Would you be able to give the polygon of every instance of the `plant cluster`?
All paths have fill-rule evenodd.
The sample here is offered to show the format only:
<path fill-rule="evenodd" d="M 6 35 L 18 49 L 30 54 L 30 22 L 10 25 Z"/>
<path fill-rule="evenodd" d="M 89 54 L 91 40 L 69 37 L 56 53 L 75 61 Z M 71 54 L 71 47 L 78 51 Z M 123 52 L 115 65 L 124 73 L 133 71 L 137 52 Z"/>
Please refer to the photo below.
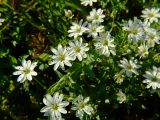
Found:
<path fill-rule="evenodd" d="M 28 119 L 35 119 L 40 120 L 44 119 L 55 120 L 70 119 L 93 120 L 124 119 L 128 120 L 133 119 L 160 119 L 159 111 L 160 103 L 155 103 L 154 107 L 151 102 L 158 102 L 160 95 L 160 69 L 159 65 L 160 61 L 160 35 L 159 30 L 160 20 L 160 4 L 157 0 L 151 1 L 138 1 L 138 7 L 136 1 L 120 0 L 81 0 L 77 1 L 71 0 L 57 0 L 53 1 L 47 0 L 27 0 L 17 1 L 13 0 L 9 1 L 1 0 L 0 3 L 0 32 L 1 41 L 0 48 L 0 64 L 3 68 L 0 71 L 0 92 L 2 97 L 0 98 L 1 108 L 0 113 L 3 119 L 11 119 L 15 120 Z M 139 13 L 132 11 L 133 8 L 139 9 Z M 36 111 L 30 114 L 31 110 Z M 151 108 L 152 112 L 148 114 Z"/>

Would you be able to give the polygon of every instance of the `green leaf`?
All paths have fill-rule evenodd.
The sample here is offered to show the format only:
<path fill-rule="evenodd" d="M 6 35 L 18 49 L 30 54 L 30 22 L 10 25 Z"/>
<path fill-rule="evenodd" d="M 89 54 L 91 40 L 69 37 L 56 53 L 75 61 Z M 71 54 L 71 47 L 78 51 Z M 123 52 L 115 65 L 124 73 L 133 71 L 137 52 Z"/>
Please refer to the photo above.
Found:
<path fill-rule="evenodd" d="M 96 76 L 95 75 L 92 69 L 92 65 L 90 65 L 84 64 L 83 68 L 83 72 L 87 75 L 92 78 Z"/>
<path fill-rule="evenodd" d="M 39 59 L 45 62 L 46 60 L 47 62 L 49 58 L 49 54 L 45 53 L 42 53 L 39 57 Z"/>
<path fill-rule="evenodd" d="M 9 58 L 12 64 L 17 64 L 17 59 L 13 56 L 9 56 Z"/>

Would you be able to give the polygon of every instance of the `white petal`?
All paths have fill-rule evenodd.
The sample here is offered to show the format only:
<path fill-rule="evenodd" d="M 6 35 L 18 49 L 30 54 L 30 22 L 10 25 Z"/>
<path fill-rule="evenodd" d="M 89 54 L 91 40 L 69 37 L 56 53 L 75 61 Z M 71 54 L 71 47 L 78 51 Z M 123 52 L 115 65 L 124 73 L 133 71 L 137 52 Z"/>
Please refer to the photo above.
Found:
<path fill-rule="evenodd" d="M 58 98 L 58 101 L 56 102 L 60 103 L 63 99 L 63 94 L 60 94 Z"/>
<path fill-rule="evenodd" d="M 68 113 L 67 112 L 64 108 L 58 108 L 58 111 L 64 114 Z"/>
<path fill-rule="evenodd" d="M 89 97 L 87 97 L 84 99 L 84 103 L 87 103 L 89 101 Z"/>
<path fill-rule="evenodd" d="M 29 59 L 27 62 L 27 68 L 30 68 L 31 66 L 31 61 Z"/>
<path fill-rule="evenodd" d="M 33 62 L 35 63 L 31 64 L 30 69 L 32 70 L 37 66 L 37 62 Z"/>
<path fill-rule="evenodd" d="M 43 98 L 43 103 L 48 106 L 51 106 L 52 105 L 50 101 L 47 100 L 49 99 Z"/>
<path fill-rule="evenodd" d="M 14 74 L 12 75 L 18 75 L 23 74 L 23 71 L 17 71 L 12 73 Z"/>
<path fill-rule="evenodd" d="M 58 104 L 61 105 L 59 106 L 65 107 L 69 105 L 69 102 L 65 101 L 62 102 Z"/>
<path fill-rule="evenodd" d="M 30 73 L 32 76 L 37 76 L 37 72 L 33 71 Z"/>
<path fill-rule="evenodd" d="M 21 74 L 18 78 L 17 81 L 23 83 L 21 82 L 25 81 L 25 77 L 26 79 L 25 74 Z"/>
<path fill-rule="evenodd" d="M 22 61 L 22 65 L 25 69 L 27 67 L 27 63 L 26 60 L 24 60 Z"/>
<path fill-rule="evenodd" d="M 81 54 L 78 54 L 77 56 L 79 61 L 82 61 L 82 57 Z"/>
<path fill-rule="evenodd" d="M 23 70 L 25 69 L 21 66 L 17 66 L 16 68 L 15 66 L 15 69 L 19 70 Z"/>
<path fill-rule="evenodd" d="M 62 117 L 60 112 L 59 111 L 55 111 L 55 115 L 58 120 L 62 120 Z"/>
<path fill-rule="evenodd" d="M 53 48 L 51 48 L 51 50 L 56 56 L 58 54 L 57 50 Z"/>
<path fill-rule="evenodd" d="M 54 65 L 54 70 L 58 70 L 57 69 L 59 66 L 59 62 Z"/>
<path fill-rule="evenodd" d="M 55 102 L 54 101 L 53 99 L 55 98 L 52 98 L 52 96 L 48 94 L 46 96 L 46 100 L 51 103 Z"/>
<path fill-rule="evenodd" d="M 53 97 L 54 103 L 57 103 L 59 97 L 59 93 L 57 92 L 55 93 L 54 93 Z"/>
<path fill-rule="evenodd" d="M 85 107 L 84 111 L 88 114 L 91 115 L 91 114 L 93 110 L 93 108 L 89 106 L 85 106 Z"/>
<path fill-rule="evenodd" d="M 39 111 L 42 112 L 46 112 L 50 109 L 52 108 L 50 107 L 46 106 L 44 107 Z"/>
<path fill-rule="evenodd" d="M 31 74 L 27 74 L 26 76 L 29 81 L 33 80 L 32 79 L 32 78 Z"/>

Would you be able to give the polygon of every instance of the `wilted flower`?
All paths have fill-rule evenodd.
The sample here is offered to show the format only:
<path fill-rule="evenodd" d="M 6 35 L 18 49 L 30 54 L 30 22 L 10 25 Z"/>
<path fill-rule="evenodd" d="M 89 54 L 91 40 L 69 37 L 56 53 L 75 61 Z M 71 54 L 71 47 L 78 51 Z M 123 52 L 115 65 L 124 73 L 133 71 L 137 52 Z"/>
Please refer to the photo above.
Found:
<path fill-rule="evenodd" d="M 75 39 L 80 36 L 82 36 L 82 34 L 88 30 L 86 27 L 87 23 L 86 22 L 82 24 L 83 20 L 80 20 L 79 24 L 75 23 L 72 23 L 72 26 L 71 26 L 69 31 L 68 29 L 69 37 L 74 37 L 74 39 Z"/>
<path fill-rule="evenodd" d="M 150 8 L 146 8 L 141 12 L 143 13 L 142 17 L 146 20 L 150 22 L 150 23 L 154 22 L 158 22 L 158 18 L 160 18 L 160 16 L 159 9 L 154 8 L 148 9 Z"/>
<path fill-rule="evenodd" d="M 4 19 L 2 18 L 0 18 L 0 24 L 1 26 L 4 21 Z"/>
<path fill-rule="evenodd" d="M 117 100 L 118 100 L 120 104 L 126 101 L 126 96 L 120 89 L 119 92 L 117 94 Z"/>
<path fill-rule="evenodd" d="M 160 68 L 158 68 L 154 66 L 153 65 L 153 70 L 146 71 L 144 75 L 143 76 L 147 79 L 143 80 L 144 81 L 142 82 L 147 84 L 147 88 L 153 87 L 151 88 L 154 89 L 154 90 L 158 88 L 160 88 Z"/>
<path fill-rule="evenodd" d="M 82 118 L 84 114 L 85 113 L 89 115 L 91 115 L 93 111 L 93 109 L 90 105 L 89 103 L 88 105 L 89 99 L 89 97 L 88 97 L 84 99 L 83 100 L 83 96 L 81 95 L 79 95 L 73 102 L 74 106 L 70 109 L 75 110 L 76 110 L 76 117 Z"/>
<path fill-rule="evenodd" d="M 71 54 L 75 60 L 77 57 L 79 61 L 82 61 L 82 59 L 87 57 L 86 51 L 87 52 L 89 50 L 88 43 L 83 43 L 82 38 L 78 39 L 80 40 L 74 40 L 74 42 L 69 42 L 70 47 L 68 48 L 71 53 Z"/>
<path fill-rule="evenodd" d="M 115 46 L 113 42 L 114 42 L 114 40 L 111 36 L 109 32 L 105 32 L 107 33 L 101 33 L 100 36 L 95 39 L 96 41 L 94 45 L 96 48 L 96 49 L 100 50 L 101 54 L 108 56 L 109 56 L 111 52 L 113 55 L 116 55 L 115 50 Z"/>
<path fill-rule="evenodd" d="M 137 54 L 141 57 L 139 58 L 144 58 L 149 54 L 148 49 L 149 49 L 148 46 L 147 46 L 144 44 L 143 44 L 139 46 L 138 49 L 138 53 Z"/>
<path fill-rule="evenodd" d="M 64 46 L 64 49 L 60 43 L 58 46 L 58 49 L 57 50 L 53 48 L 51 48 L 51 52 L 52 51 L 54 55 L 51 56 L 51 61 L 49 61 L 49 65 L 51 65 L 56 64 L 54 66 L 54 70 L 58 70 L 56 69 L 60 66 L 64 71 L 64 68 L 65 70 L 64 65 L 71 66 L 73 65 L 70 63 L 70 61 L 75 59 L 72 57 L 71 56 L 68 52 L 66 48 Z"/>
<path fill-rule="evenodd" d="M 126 76 L 121 73 L 116 73 L 114 77 L 114 78 L 116 81 L 116 83 L 121 84 L 123 81 L 125 77 Z"/>
<path fill-rule="evenodd" d="M 18 70 L 19 71 L 13 72 L 13 75 L 19 75 L 18 79 L 16 80 L 21 83 L 25 82 L 25 80 L 27 80 L 31 81 L 32 80 L 32 76 L 36 76 L 37 74 L 38 73 L 34 71 L 34 69 L 37 65 L 37 62 L 30 63 L 32 62 L 29 60 L 28 61 L 24 60 L 22 62 L 22 66 L 18 66 L 14 68 Z"/>
<path fill-rule="evenodd" d="M 138 75 L 137 69 L 141 67 L 140 65 L 137 65 L 137 61 L 133 59 L 129 60 L 129 61 L 125 58 L 122 59 L 124 60 L 120 60 L 120 62 L 119 66 L 122 68 L 124 68 L 119 72 L 124 73 L 126 73 L 127 76 L 132 76 L 132 72 L 133 73 L 137 75 Z"/>
<path fill-rule="evenodd" d="M 100 23 L 104 21 L 103 19 L 105 16 L 103 13 L 103 11 L 100 7 L 98 10 L 94 9 L 91 10 L 93 11 L 91 11 L 89 16 L 87 16 L 87 20 L 90 21 L 92 21 L 94 23 Z"/>
<path fill-rule="evenodd" d="M 92 6 L 93 4 L 93 2 L 97 2 L 97 0 L 80 0 L 82 5 L 87 6 L 87 5 Z"/>
<path fill-rule="evenodd" d="M 61 113 L 66 114 L 67 112 L 65 109 L 65 107 L 69 105 L 69 102 L 65 101 L 61 101 L 63 100 L 63 94 L 59 94 L 57 91 L 53 96 L 52 98 L 52 96 L 48 94 L 43 98 L 43 102 L 46 106 L 41 109 L 41 110 L 39 111 L 44 113 L 44 116 L 50 116 L 50 120 L 62 120 L 62 116 Z"/>
<path fill-rule="evenodd" d="M 73 15 L 71 10 L 66 10 L 65 8 L 64 12 L 65 10 L 65 16 L 69 18 L 69 19 L 73 19 L 71 18 L 75 15 Z"/>

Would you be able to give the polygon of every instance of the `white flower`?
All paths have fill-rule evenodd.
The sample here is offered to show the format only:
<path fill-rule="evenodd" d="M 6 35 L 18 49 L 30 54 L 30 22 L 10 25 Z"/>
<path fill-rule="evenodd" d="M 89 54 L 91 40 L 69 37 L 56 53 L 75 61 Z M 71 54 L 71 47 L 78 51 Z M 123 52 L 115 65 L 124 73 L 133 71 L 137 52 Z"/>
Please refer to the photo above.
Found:
<path fill-rule="evenodd" d="M 158 88 L 160 88 L 160 68 L 158 68 L 154 66 L 153 65 L 153 70 L 146 71 L 144 75 L 143 76 L 147 79 L 143 80 L 144 81 L 142 82 L 147 84 L 147 88 L 153 87 L 151 88 L 154 89 L 154 90 Z"/>
<path fill-rule="evenodd" d="M 133 73 L 137 75 L 138 75 L 138 73 L 136 69 L 140 68 L 142 66 L 135 64 L 138 62 L 136 60 L 132 59 L 128 61 L 126 58 L 123 58 L 123 60 L 120 60 L 120 62 L 119 66 L 122 68 L 124 68 L 119 72 L 124 73 L 126 73 L 127 76 L 132 76 L 132 72 Z"/>
<path fill-rule="evenodd" d="M 103 14 L 103 11 L 100 7 L 98 10 L 94 9 L 91 10 L 93 11 L 91 11 L 89 16 L 87 16 L 87 20 L 90 21 L 92 21 L 94 23 L 99 23 L 105 21 L 102 19 L 106 16 Z"/>
<path fill-rule="evenodd" d="M 143 15 L 142 16 L 143 18 L 151 23 L 154 22 L 158 22 L 158 18 L 160 18 L 160 16 L 159 9 L 154 8 L 148 9 L 150 8 L 147 8 L 142 11 Z"/>
<path fill-rule="evenodd" d="M 78 39 L 80 40 L 74 40 L 74 42 L 69 42 L 70 47 L 68 48 L 70 52 L 71 50 L 71 54 L 74 58 L 74 59 L 78 58 L 79 61 L 82 61 L 82 59 L 87 57 L 86 51 L 87 52 L 89 50 L 88 43 L 84 43 L 82 42 L 82 38 Z"/>
<path fill-rule="evenodd" d="M 75 15 L 73 15 L 71 10 L 66 10 L 65 8 L 64 12 L 65 10 L 65 16 L 69 18 L 69 19 L 73 19 L 71 18 Z"/>
<path fill-rule="evenodd" d="M 141 40 L 142 40 L 144 34 L 144 30 L 142 25 L 143 25 L 141 20 L 140 20 L 136 18 L 134 18 L 134 21 L 130 20 L 129 19 L 128 23 L 124 25 L 123 30 L 127 31 L 128 33 L 128 40 L 130 41 L 137 42 Z"/>
<path fill-rule="evenodd" d="M 139 58 L 143 58 L 147 57 L 148 53 L 149 55 L 148 48 L 149 50 L 148 46 L 147 46 L 144 44 L 143 44 L 139 46 L 138 49 L 138 53 L 137 54 L 141 57 Z"/>
<path fill-rule="evenodd" d="M 87 32 L 89 33 L 88 37 L 92 36 L 94 38 L 98 36 L 98 33 L 100 33 L 104 31 L 104 26 L 100 25 L 99 27 L 98 23 L 89 23 L 88 26 L 88 31 Z"/>
<path fill-rule="evenodd" d="M 148 28 L 146 31 L 146 38 L 145 36 L 146 43 L 148 47 L 154 47 L 156 42 L 157 45 L 158 44 L 160 44 L 159 40 L 160 40 L 159 32 L 157 32 L 157 30 L 152 28 Z"/>
<path fill-rule="evenodd" d="M 97 2 L 97 0 L 80 0 L 82 5 L 87 6 L 87 5 L 92 6 L 93 4 L 93 2 Z"/>
<path fill-rule="evenodd" d="M 60 45 L 59 43 L 58 48 L 57 50 L 53 48 L 51 48 L 51 52 L 52 51 L 54 55 L 51 56 L 51 59 L 53 60 L 49 61 L 49 65 L 51 65 L 56 64 L 54 66 L 54 70 L 58 70 L 56 69 L 60 66 L 64 71 L 64 68 L 65 70 L 64 65 L 71 66 L 73 65 L 69 62 L 72 60 L 73 60 L 73 59 L 69 53 L 68 52 L 66 48 L 63 48 L 61 44 Z"/>
<path fill-rule="evenodd" d="M 89 115 L 91 115 L 93 111 L 93 108 L 89 105 L 91 104 L 87 104 L 89 101 L 89 97 L 85 98 L 84 100 L 82 95 L 79 95 L 73 102 L 74 106 L 70 109 L 75 110 L 76 110 L 76 117 L 82 118 L 84 114 L 85 113 Z"/>
<path fill-rule="evenodd" d="M 59 94 L 57 91 L 53 96 L 52 98 L 52 96 L 48 94 L 43 98 L 43 102 L 46 106 L 41 109 L 41 110 L 39 111 L 44 113 L 44 116 L 50 116 L 50 120 L 62 120 L 62 118 L 61 113 L 66 114 L 67 112 L 64 107 L 68 106 L 69 104 L 70 103 L 66 101 L 62 101 L 63 99 L 63 94 Z"/>
<path fill-rule="evenodd" d="M 18 79 L 16 80 L 21 83 L 25 82 L 25 80 L 27 80 L 31 81 L 32 80 L 32 76 L 36 76 L 37 74 L 38 73 L 34 71 L 35 66 L 36 68 L 37 62 L 30 63 L 32 62 L 29 60 L 28 61 L 24 60 L 22 62 L 22 66 L 18 66 L 14 68 L 18 70 L 19 71 L 13 72 L 13 75 L 19 75 Z"/>
<path fill-rule="evenodd" d="M 117 100 L 118 100 L 120 104 L 126 101 L 126 96 L 120 89 L 118 94 L 117 92 Z"/>
<path fill-rule="evenodd" d="M 114 77 L 114 78 L 116 81 L 116 83 L 120 84 L 124 81 L 125 75 L 124 75 L 121 73 L 116 73 Z"/>
<path fill-rule="evenodd" d="M 149 28 L 150 30 L 150 22 L 149 22 L 146 20 L 145 19 L 142 23 L 143 28 L 144 30 L 144 34 Z"/>
<path fill-rule="evenodd" d="M 72 26 L 71 26 L 69 31 L 68 29 L 69 37 L 74 37 L 74 39 L 75 39 L 80 36 L 82 36 L 82 34 L 88 30 L 85 26 L 88 24 L 86 22 L 82 24 L 83 20 L 80 20 L 79 24 L 75 23 L 72 23 Z"/>
<path fill-rule="evenodd" d="M 100 52 L 104 55 L 109 56 L 111 52 L 113 55 L 116 55 L 115 50 L 115 46 L 113 42 L 114 42 L 114 40 L 111 36 L 109 32 L 105 32 L 107 33 L 101 33 L 100 36 L 95 39 L 96 40 L 97 40 L 94 45 L 96 48 L 96 49 L 100 50 Z"/>
<path fill-rule="evenodd" d="M 0 18 L 0 24 L 1 26 L 4 21 L 4 19 L 2 18 Z"/>

